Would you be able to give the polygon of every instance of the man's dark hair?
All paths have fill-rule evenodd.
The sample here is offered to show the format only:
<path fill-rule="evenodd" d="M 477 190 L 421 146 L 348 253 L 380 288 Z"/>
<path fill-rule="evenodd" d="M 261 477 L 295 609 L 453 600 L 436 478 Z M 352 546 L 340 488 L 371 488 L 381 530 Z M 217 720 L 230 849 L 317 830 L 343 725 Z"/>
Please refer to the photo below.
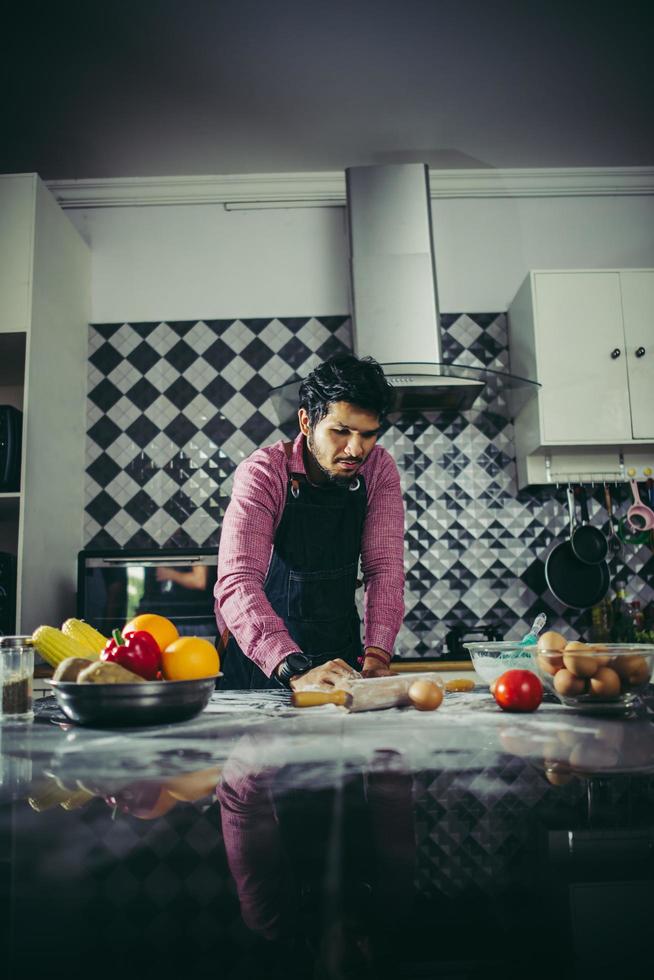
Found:
<path fill-rule="evenodd" d="M 376 413 L 381 421 L 392 407 L 394 392 L 377 361 L 370 357 L 359 358 L 352 354 L 340 354 L 332 357 L 320 364 L 301 384 L 299 391 L 299 406 L 307 411 L 310 423 L 313 427 L 328 414 L 330 404 L 341 401 L 347 402 L 361 409 Z"/>

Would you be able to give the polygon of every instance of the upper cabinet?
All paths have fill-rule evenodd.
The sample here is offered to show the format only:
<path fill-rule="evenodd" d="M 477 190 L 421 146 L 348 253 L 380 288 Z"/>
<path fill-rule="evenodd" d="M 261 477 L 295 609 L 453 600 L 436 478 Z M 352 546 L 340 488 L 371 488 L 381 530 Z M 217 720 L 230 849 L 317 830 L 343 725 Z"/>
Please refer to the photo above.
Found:
<path fill-rule="evenodd" d="M 561 456 L 571 459 L 571 449 L 578 448 L 578 474 L 598 472 L 601 476 L 620 475 L 620 463 L 594 460 L 583 448 L 604 447 L 615 451 L 616 458 L 628 455 L 648 468 L 645 444 L 654 442 L 654 270 L 586 270 L 578 271 L 533 271 L 527 276 L 510 307 L 508 318 L 512 372 L 538 380 L 542 386 L 536 398 L 515 418 L 516 446 L 520 469 L 521 459 L 533 452 L 548 458 L 558 449 L 568 448 Z M 528 480 L 523 472 L 520 482 L 542 482 Z"/>
<path fill-rule="evenodd" d="M 632 432 L 634 439 L 654 440 L 654 270 L 644 271 L 627 271 L 619 273 L 625 346 L 624 350 L 627 366 L 627 375 L 630 398 Z"/>
<path fill-rule="evenodd" d="M 0 175 L 0 404 L 10 404 L 22 412 L 21 484 L 18 492 L 0 494 L 0 550 L 14 556 L 17 573 L 15 630 L 28 634 L 40 623 L 56 624 L 75 611 L 76 558 L 82 548 L 88 324 L 90 317 L 90 250 L 48 189 L 36 174 Z"/>
<path fill-rule="evenodd" d="M 36 174 L 23 175 L 0 175 L 0 333 L 15 332 L 26 332 L 30 320 L 36 197 Z"/>

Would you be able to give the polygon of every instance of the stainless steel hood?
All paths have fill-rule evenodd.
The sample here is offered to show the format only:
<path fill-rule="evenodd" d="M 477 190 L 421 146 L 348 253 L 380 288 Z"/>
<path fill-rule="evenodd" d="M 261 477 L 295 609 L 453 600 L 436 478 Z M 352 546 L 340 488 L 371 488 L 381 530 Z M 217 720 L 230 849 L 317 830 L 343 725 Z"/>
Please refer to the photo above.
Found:
<path fill-rule="evenodd" d="M 395 390 L 394 412 L 437 411 L 463 411 L 470 408 L 492 378 L 492 390 L 505 392 L 510 413 L 514 414 L 517 391 L 523 395 L 539 385 L 505 373 L 443 361 L 433 241 L 428 167 L 424 163 L 355 167 L 345 170 L 350 259 L 354 351 L 358 356 L 372 355 L 383 367 L 388 380 Z M 295 382 L 273 391 L 272 398 L 282 422 L 296 412 L 299 383 Z"/>

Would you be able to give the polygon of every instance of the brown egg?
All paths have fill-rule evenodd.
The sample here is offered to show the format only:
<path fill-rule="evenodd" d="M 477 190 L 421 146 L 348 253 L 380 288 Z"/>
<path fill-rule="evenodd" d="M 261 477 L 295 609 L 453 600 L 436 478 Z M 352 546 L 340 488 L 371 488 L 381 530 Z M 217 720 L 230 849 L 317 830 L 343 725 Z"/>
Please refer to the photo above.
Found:
<path fill-rule="evenodd" d="M 565 785 L 575 778 L 569 767 L 558 762 L 552 762 L 546 759 L 544 762 L 545 775 L 548 781 L 553 785 L 558 786 Z"/>
<path fill-rule="evenodd" d="M 440 706 L 443 700 L 443 692 L 441 686 L 433 682 L 425 680 L 417 680 L 412 683 L 408 690 L 408 697 L 416 709 L 423 711 L 435 710 Z"/>
<path fill-rule="evenodd" d="M 595 740 L 580 740 L 570 754 L 570 764 L 573 768 L 589 770 L 609 768 L 617 763 L 619 756 L 618 751 Z"/>
<path fill-rule="evenodd" d="M 587 687 L 586 680 L 573 674 L 566 667 L 558 671 L 554 677 L 553 685 L 558 694 L 564 696 L 576 696 L 585 692 Z"/>
<path fill-rule="evenodd" d="M 646 658 L 638 655 L 631 655 L 629 656 L 616 656 L 612 666 L 615 672 L 630 686 L 639 686 L 648 682 L 650 678 L 651 669 Z"/>
<path fill-rule="evenodd" d="M 563 659 L 564 667 L 577 677 L 585 678 L 593 676 L 598 669 L 599 665 L 594 655 L 586 655 L 570 651 L 571 646 L 575 650 L 582 649 L 588 651 L 588 646 L 581 644 L 575 645 L 569 644 L 566 649 L 563 655 Z"/>
<path fill-rule="evenodd" d="M 621 687 L 620 678 L 616 671 L 609 667 L 600 666 L 594 676 L 590 678 L 590 693 L 597 697 L 606 698 L 616 698 L 620 693 Z"/>
<path fill-rule="evenodd" d="M 605 645 L 600 643 L 601 644 L 593 644 L 589 647 L 595 652 L 595 661 L 600 666 L 609 665 L 611 658 L 608 649 Z M 607 655 L 602 656 L 603 652 Z"/>
<path fill-rule="evenodd" d="M 554 735 L 542 744 L 542 753 L 544 758 L 552 762 L 559 761 L 567 761 L 568 753 L 566 746 Z"/>
<path fill-rule="evenodd" d="M 599 769 L 609 769 L 616 764 L 620 756 L 618 750 L 606 745 L 594 738 L 579 740 L 570 754 L 570 765 L 575 769 L 584 769 L 590 772 Z"/>
<path fill-rule="evenodd" d="M 528 739 L 516 732 L 515 728 L 500 732 L 500 740 L 506 751 L 518 756 L 527 757 L 531 754 L 532 748 Z"/>
<path fill-rule="evenodd" d="M 563 635 L 555 631 L 547 631 L 538 638 L 537 645 L 538 652 L 553 652 L 562 651 L 566 645 L 566 640 Z"/>
<path fill-rule="evenodd" d="M 552 675 L 556 674 L 563 666 L 563 658 L 560 654 L 552 653 L 544 653 L 542 652 L 537 655 L 537 662 L 540 669 L 546 673 Z"/>

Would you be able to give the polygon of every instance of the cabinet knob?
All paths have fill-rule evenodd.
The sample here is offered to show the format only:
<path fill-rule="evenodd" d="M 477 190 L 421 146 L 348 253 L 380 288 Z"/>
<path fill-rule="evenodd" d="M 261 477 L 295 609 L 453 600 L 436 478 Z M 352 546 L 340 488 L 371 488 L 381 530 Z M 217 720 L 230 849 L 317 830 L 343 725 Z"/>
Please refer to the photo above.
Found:
<path fill-rule="evenodd" d="M 636 358 L 641 358 L 645 355 L 646 351 L 644 347 L 641 346 L 636 349 L 635 354 Z"/>
<path fill-rule="evenodd" d="M 611 359 L 615 359 L 619 358 L 621 354 L 621 350 L 618 348 L 614 348 L 611 352 Z"/>

